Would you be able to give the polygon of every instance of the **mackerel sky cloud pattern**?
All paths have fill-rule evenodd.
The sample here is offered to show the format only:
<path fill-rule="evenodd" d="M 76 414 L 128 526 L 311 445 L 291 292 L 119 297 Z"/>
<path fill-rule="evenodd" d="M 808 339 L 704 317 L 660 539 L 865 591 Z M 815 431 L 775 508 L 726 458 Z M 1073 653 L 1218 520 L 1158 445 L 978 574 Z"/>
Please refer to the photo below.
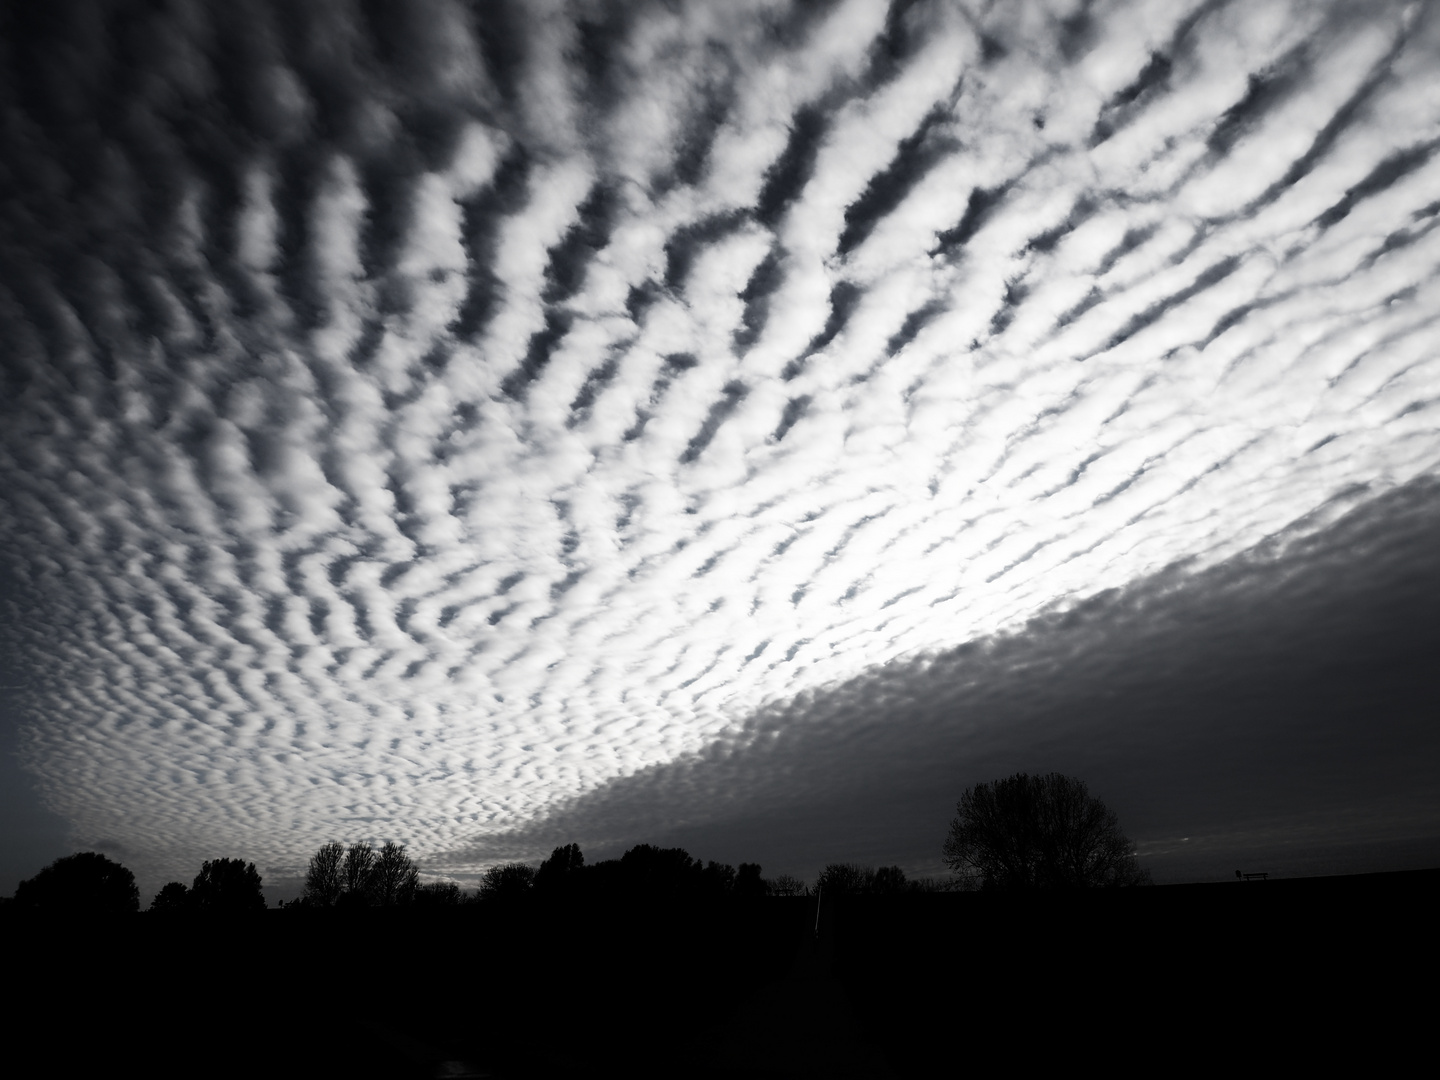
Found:
<path fill-rule="evenodd" d="M 887 665 L 966 645 L 1172 568 L 1197 576 L 1279 534 L 1303 539 L 1371 500 L 1435 474 L 1440 458 L 1440 17 L 1429 3 L 905 3 L 360 4 L 40 5 L 7 17 L 0 208 L 0 538 L 17 585 L 7 632 L 23 670 L 23 761 L 79 839 L 122 849 L 143 873 L 175 875 L 222 849 L 291 872 L 324 839 L 402 839 L 433 867 L 464 871 L 567 801 L 722 743 L 761 738 L 748 719 Z"/>

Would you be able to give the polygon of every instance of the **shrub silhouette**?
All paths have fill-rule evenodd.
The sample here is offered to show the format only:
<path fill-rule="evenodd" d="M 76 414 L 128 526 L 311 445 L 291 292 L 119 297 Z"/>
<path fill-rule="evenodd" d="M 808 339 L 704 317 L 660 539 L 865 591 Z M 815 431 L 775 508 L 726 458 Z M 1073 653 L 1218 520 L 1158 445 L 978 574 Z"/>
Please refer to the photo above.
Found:
<path fill-rule="evenodd" d="M 262 880 L 253 862 L 247 863 L 239 859 L 223 858 L 204 862 L 201 870 L 194 880 L 189 895 L 189 906 L 194 910 L 211 913 L 233 913 L 263 911 L 267 907 L 262 890 Z"/>
<path fill-rule="evenodd" d="M 103 915 L 139 911 L 139 893 L 132 871 L 98 853 L 83 852 L 55 860 L 32 878 L 20 882 L 15 893 L 13 909 L 40 911 L 75 915 Z"/>
<path fill-rule="evenodd" d="M 968 883 L 989 890 L 1018 892 L 1125 886 L 1149 883 L 1148 875 L 1140 868 L 1114 813 L 1079 780 L 1056 773 L 1038 777 L 1022 773 L 964 790 L 942 850 L 947 864 Z"/>

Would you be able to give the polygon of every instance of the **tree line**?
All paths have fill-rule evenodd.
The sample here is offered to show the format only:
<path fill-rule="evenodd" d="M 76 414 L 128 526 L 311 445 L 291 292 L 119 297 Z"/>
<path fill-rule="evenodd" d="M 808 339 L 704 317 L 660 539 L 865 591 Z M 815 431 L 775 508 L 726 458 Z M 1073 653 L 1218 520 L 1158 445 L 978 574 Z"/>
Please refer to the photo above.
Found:
<path fill-rule="evenodd" d="M 125 914 L 139 911 L 139 891 L 131 870 L 99 853 L 81 852 L 55 860 L 32 878 L 19 882 L 15 895 L 5 906 L 15 910 L 70 915 L 87 914 Z M 148 910 L 158 912 L 240 913 L 266 910 L 261 878 L 253 862 L 224 858 L 206 861 L 189 887 L 179 882 L 168 882 L 154 897 Z"/>
<path fill-rule="evenodd" d="M 618 858 L 587 864 L 578 843 L 558 846 L 538 867 L 524 862 L 507 862 L 486 869 L 474 893 L 462 893 L 458 885 L 448 882 L 417 885 L 413 873 L 392 894 L 397 902 L 435 906 L 516 901 L 527 896 L 552 896 L 636 898 L 642 896 L 685 898 L 736 896 L 752 897 L 806 895 L 810 892 L 802 880 L 786 875 L 763 879 L 759 863 L 741 863 L 738 867 L 694 858 L 682 848 L 664 848 L 648 844 L 635 845 Z M 372 853 L 360 845 L 345 846 L 335 841 L 323 845 L 309 861 L 300 906 L 323 909 L 383 904 L 392 875 L 371 868 Z M 844 868 L 830 867 L 821 875 L 842 873 Z M 386 847 L 374 863 L 384 865 Z"/>
<path fill-rule="evenodd" d="M 487 868 L 475 893 L 465 894 L 455 882 L 420 883 L 418 868 L 400 843 L 386 842 L 378 850 L 366 843 L 327 842 L 309 859 L 301 898 L 288 907 L 316 909 L 448 907 L 466 903 L 513 902 L 528 896 L 570 896 L 591 899 L 758 897 L 825 895 L 890 895 L 958 889 L 1016 893 L 1135 886 L 1149 883 L 1115 814 L 1078 779 L 1054 773 L 1042 776 L 1022 774 L 965 789 L 941 848 L 951 879 L 909 879 L 898 865 L 876 868 L 849 863 L 828 863 L 811 886 L 792 875 L 763 878 L 759 863 L 726 864 L 696 859 L 683 849 L 637 844 L 618 858 L 587 863 L 578 843 L 559 846 L 537 867 L 514 861 Z M 19 886 L 7 908 L 64 912 L 139 911 L 139 895 L 132 872 L 98 853 L 86 852 L 59 859 Z M 253 863 L 228 858 L 206 861 L 190 886 L 168 882 L 153 899 L 150 912 L 256 912 L 266 908 L 261 878 Z"/>

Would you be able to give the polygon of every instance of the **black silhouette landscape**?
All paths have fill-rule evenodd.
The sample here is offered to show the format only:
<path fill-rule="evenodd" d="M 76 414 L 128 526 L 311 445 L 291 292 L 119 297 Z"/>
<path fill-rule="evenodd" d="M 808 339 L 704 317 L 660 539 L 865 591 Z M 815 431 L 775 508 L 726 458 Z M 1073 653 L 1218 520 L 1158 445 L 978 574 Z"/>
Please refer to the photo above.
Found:
<path fill-rule="evenodd" d="M 1428 999 L 1408 983 L 1437 958 L 1429 921 L 1440 892 L 1440 871 L 1027 895 L 898 889 L 783 897 L 707 891 L 545 892 L 473 902 L 324 910 L 289 905 L 249 916 L 145 913 L 99 918 L 3 915 L 10 981 L 28 993 L 9 1013 L 15 1031 L 55 1032 L 52 1010 L 60 1000 L 77 1031 L 64 1043 L 66 1068 L 110 1068 L 142 1061 L 151 1075 L 188 1075 L 202 1061 L 207 1075 L 375 1077 L 935 1076 L 996 1067 L 1062 1067 L 1103 1031 L 1108 1055 L 1149 1067 L 1179 1052 L 1198 1062 L 1239 1056 L 1264 1065 L 1307 1059 L 1317 1046 L 1387 1061 L 1388 1047 L 1367 1047 L 1368 1032 L 1424 1026 Z M 39 1061 L 53 1044 L 31 1035 L 11 1044 Z"/>
<path fill-rule="evenodd" d="M 492 867 L 473 896 L 445 882 L 422 884 L 401 845 L 326 844 L 311 859 L 303 897 L 266 911 L 253 863 L 207 860 L 192 887 L 167 883 L 142 915 L 129 871 L 89 852 L 60 860 L 24 883 L 0 911 L 0 928 L 11 948 L 11 981 L 38 991 L 17 1009 L 29 1031 L 46 1031 L 57 999 L 85 1032 L 68 1047 L 70 1068 L 113 1068 L 121 1043 L 142 1041 L 151 1073 L 184 1075 L 204 1060 L 208 1074 L 361 1077 L 762 1077 L 929 1076 L 1014 1065 L 1018 1054 L 1032 1068 L 1065 1067 L 1075 1049 L 1113 1026 L 1139 1047 L 1182 1022 L 1206 1031 L 1204 1055 L 1245 1054 L 1255 1064 L 1294 1060 L 1293 1041 L 1321 1038 L 1350 1052 L 1358 1041 L 1323 1029 L 1420 1018 L 1428 999 L 1405 988 L 1400 975 L 1436 959 L 1428 921 L 1440 894 L 1440 870 L 1289 880 L 1237 869 L 1233 883 L 1152 887 L 1112 813 L 1074 777 L 1018 775 L 965 791 L 944 848 L 955 877 L 909 881 L 899 867 L 826 866 L 812 884 L 694 858 L 681 849 L 639 844 L 617 859 L 587 864 L 579 845 L 558 846 L 538 868 L 519 862 Z M 275 1008 L 270 973 L 295 965 L 304 1008 Z M 196 961 L 215 975 L 195 982 Z"/>
<path fill-rule="evenodd" d="M 15 0 L 0 3 L 0 888 L 8 1075 L 807 1075 L 960 1076 L 972 1072 L 1399 1071 L 1383 1057 L 1430 1027 L 1422 1010 L 1440 829 L 1440 1 L 1371 0 Z"/>

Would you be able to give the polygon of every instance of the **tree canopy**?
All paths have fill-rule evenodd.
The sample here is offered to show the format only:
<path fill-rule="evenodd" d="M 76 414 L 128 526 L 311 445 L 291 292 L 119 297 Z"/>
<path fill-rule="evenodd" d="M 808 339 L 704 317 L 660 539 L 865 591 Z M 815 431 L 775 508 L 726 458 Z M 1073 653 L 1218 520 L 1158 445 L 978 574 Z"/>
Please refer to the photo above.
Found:
<path fill-rule="evenodd" d="M 1099 799 L 1091 795 L 1083 781 L 1056 773 L 1038 776 L 1022 774 L 965 789 L 942 849 L 947 865 L 968 882 L 989 890 L 1027 891 L 1126 886 L 1148 883 L 1148 875 L 1139 867 L 1131 843 L 1120 828 L 1116 815 Z"/>
<path fill-rule="evenodd" d="M 79 915 L 122 914 L 139 910 L 139 894 L 133 872 L 97 852 L 82 852 L 58 859 L 41 870 L 35 877 L 19 882 L 14 899 L 15 909 Z"/>
<path fill-rule="evenodd" d="M 148 911 L 166 914 L 172 914 L 188 910 L 190 906 L 189 890 L 183 883 L 171 881 L 162 887 L 152 900 Z"/>
<path fill-rule="evenodd" d="M 262 880 L 253 862 L 247 863 L 240 859 L 223 858 L 203 862 L 201 871 L 195 878 L 188 896 L 189 907 L 198 911 L 220 913 L 239 913 L 265 910 L 267 905 L 262 890 Z"/>
<path fill-rule="evenodd" d="M 578 844 L 572 843 L 554 848 L 550 857 L 543 861 L 537 871 L 534 884 L 537 889 L 546 892 L 557 892 L 567 890 L 574 886 L 585 866 L 584 856 Z"/>
<path fill-rule="evenodd" d="M 537 878 L 537 870 L 526 863 L 512 862 L 489 867 L 482 876 L 479 888 L 479 896 L 484 899 L 513 899 L 529 894 Z"/>

